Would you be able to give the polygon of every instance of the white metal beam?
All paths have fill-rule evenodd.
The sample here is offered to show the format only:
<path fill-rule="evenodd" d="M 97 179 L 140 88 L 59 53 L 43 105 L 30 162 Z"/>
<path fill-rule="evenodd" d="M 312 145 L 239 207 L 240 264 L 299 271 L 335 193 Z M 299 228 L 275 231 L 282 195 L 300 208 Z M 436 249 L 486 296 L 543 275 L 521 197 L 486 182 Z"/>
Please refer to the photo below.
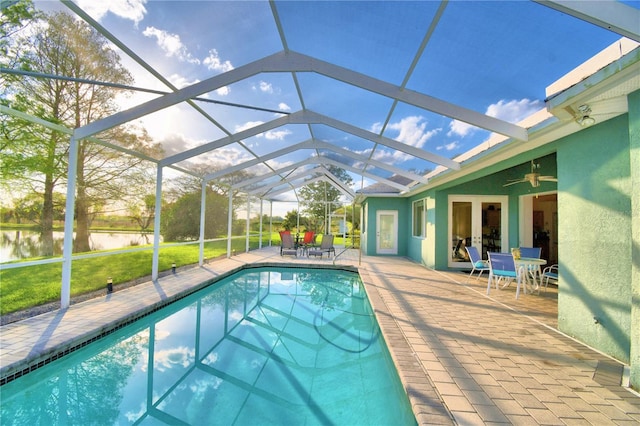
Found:
<path fill-rule="evenodd" d="M 156 98 L 134 107 L 76 129 L 76 137 L 85 138 L 100 132 L 209 92 L 263 72 L 315 72 L 360 88 L 465 122 L 485 129 L 524 141 L 528 139 L 527 129 L 521 127 L 414 91 L 408 90 L 348 69 L 298 53 L 289 51 L 277 53 L 186 87 L 175 92 Z"/>
<path fill-rule="evenodd" d="M 289 117 L 292 123 L 297 123 L 299 119 L 303 118 L 305 123 L 310 123 L 323 124 L 354 135 L 359 137 L 400 151 L 430 162 L 441 165 L 454 170 L 458 170 L 460 166 L 457 162 L 442 156 L 428 152 L 422 149 L 388 138 L 379 135 L 349 124 L 312 111 L 307 110 L 302 114 L 291 114 Z M 363 157 L 366 161 L 367 157 Z"/>
<path fill-rule="evenodd" d="M 274 67 L 268 62 L 282 62 L 281 54 L 276 54 L 258 60 L 183 88 L 172 93 L 167 94 L 107 117 L 88 124 L 76 129 L 77 137 L 84 138 L 108 129 L 156 112 L 206 93 L 234 83 L 252 76 L 264 71 L 265 66 L 269 69 Z"/>
<path fill-rule="evenodd" d="M 297 188 L 308 185 L 312 184 L 319 181 L 323 181 L 334 187 L 344 194 L 344 195 L 353 199 L 354 195 L 350 189 L 346 189 L 341 185 L 337 185 L 326 173 L 310 180 L 301 182 L 295 186 Z M 275 191 L 269 193 L 270 196 L 277 195 L 281 193 L 286 192 L 286 188 L 281 190 Z"/>
<path fill-rule="evenodd" d="M 292 182 L 299 179 L 304 178 L 311 176 L 315 174 L 324 172 L 324 168 L 320 166 L 316 166 L 315 168 L 307 170 L 299 170 L 290 174 L 284 179 L 263 185 L 252 189 L 247 191 L 247 194 L 254 195 L 267 193 L 269 189 L 287 184 L 291 184 L 293 186 Z M 243 181 L 234 186 L 234 189 L 240 189 L 246 186 Z"/>
<path fill-rule="evenodd" d="M 558 0 L 534 0 L 535 2 L 575 17 L 595 25 L 614 32 L 631 39 L 640 42 L 640 10 L 625 4 L 619 1 L 609 0 L 592 1 Z"/>
<path fill-rule="evenodd" d="M 71 135 L 68 159 L 68 171 L 67 194 L 65 212 L 63 250 L 63 258 L 61 282 L 61 309 L 65 309 L 70 306 L 70 302 L 73 244 L 73 237 L 74 217 L 76 193 L 78 160 L 79 150 L 79 140 Z"/>
<path fill-rule="evenodd" d="M 240 170 L 246 169 L 267 161 L 301 149 L 314 149 L 315 147 L 311 140 L 308 140 L 273 152 L 259 157 L 230 167 L 226 167 L 222 170 L 205 175 L 204 180 L 209 181 Z"/>
<path fill-rule="evenodd" d="M 268 131 L 290 123 L 290 116 L 284 116 L 259 125 L 222 138 L 179 153 L 161 160 L 161 165 L 167 165 L 176 163 L 214 150 Z"/>
<path fill-rule="evenodd" d="M 353 167 L 325 157 L 314 157 L 317 163 L 322 164 L 328 164 L 332 165 L 349 170 L 353 172 L 364 176 L 379 182 L 384 183 L 388 185 L 398 189 L 403 192 L 409 190 L 409 187 L 397 183 L 382 177 L 357 169 Z"/>
<path fill-rule="evenodd" d="M 265 179 L 285 172 L 305 165 L 315 163 L 315 162 L 312 157 L 296 163 L 291 164 L 279 169 L 245 180 L 236 184 L 231 187 L 233 189 L 237 189 L 249 185 L 253 183 L 259 182 Z"/>
<path fill-rule="evenodd" d="M 322 180 L 326 178 L 324 175 L 320 175 L 312 178 L 311 179 L 303 180 L 295 185 L 294 186 L 295 189 L 308 185 L 312 184 L 320 180 Z M 282 189 L 271 191 L 267 194 L 270 196 L 278 195 L 280 194 L 292 190 L 289 188 L 282 188 Z"/>
<path fill-rule="evenodd" d="M 332 185 L 338 189 L 343 191 L 345 194 L 353 199 L 356 195 L 354 191 L 343 183 L 337 176 L 330 171 L 327 168 L 324 174 Z"/>
<path fill-rule="evenodd" d="M 154 239 L 152 259 L 152 281 L 156 281 L 159 276 L 159 257 L 160 235 L 161 222 L 162 202 L 162 191 L 163 171 L 163 167 L 157 165 L 156 176 L 156 194 L 155 205 L 154 228 Z"/>
<path fill-rule="evenodd" d="M 201 201 L 200 210 L 199 249 L 199 260 L 198 262 L 199 266 L 203 266 L 204 262 L 204 241 L 205 237 L 206 215 L 206 210 L 207 188 L 207 183 L 204 179 L 201 182 Z"/>
<path fill-rule="evenodd" d="M 408 178 L 421 183 L 428 183 L 428 179 L 422 176 L 376 160 L 372 160 L 365 156 L 345 149 L 326 142 L 309 140 L 278 150 L 255 159 L 251 160 L 229 167 L 223 169 L 205 176 L 204 179 L 208 181 L 221 177 L 239 170 L 243 170 L 272 159 L 283 156 L 292 152 L 303 149 L 322 149 L 329 150 L 362 162 L 391 172 Z M 238 185 L 243 186 L 243 182 L 239 182 Z"/>
<path fill-rule="evenodd" d="M 304 65 L 309 70 L 363 89 L 455 119 L 462 121 L 487 130 L 524 141 L 528 140 L 528 133 L 525 128 L 436 98 L 388 83 L 348 69 L 295 52 L 289 52 L 291 64 L 299 64 L 300 70 L 305 70 Z"/>
<path fill-rule="evenodd" d="M 428 178 L 409 171 L 404 170 L 389 164 L 384 163 L 376 160 L 370 159 L 367 157 L 334 145 L 327 142 L 316 142 L 312 148 L 330 150 L 342 155 L 355 159 L 357 161 L 361 161 L 366 164 L 383 169 L 387 170 L 398 175 L 404 176 L 417 182 L 428 184 Z"/>
<path fill-rule="evenodd" d="M 303 170 L 294 174 L 288 175 L 286 181 L 279 181 L 248 191 L 248 193 L 254 195 L 258 194 L 262 197 L 269 195 L 270 196 L 295 189 L 310 184 L 309 180 L 302 183 L 295 183 L 302 178 L 306 178 L 315 174 L 318 174 L 325 177 L 327 182 L 338 189 L 346 195 L 352 198 L 355 198 L 355 193 L 348 187 L 336 176 L 325 167 L 320 165 L 310 170 Z M 269 190 L 283 185 L 289 185 L 289 187 L 274 191 Z"/>

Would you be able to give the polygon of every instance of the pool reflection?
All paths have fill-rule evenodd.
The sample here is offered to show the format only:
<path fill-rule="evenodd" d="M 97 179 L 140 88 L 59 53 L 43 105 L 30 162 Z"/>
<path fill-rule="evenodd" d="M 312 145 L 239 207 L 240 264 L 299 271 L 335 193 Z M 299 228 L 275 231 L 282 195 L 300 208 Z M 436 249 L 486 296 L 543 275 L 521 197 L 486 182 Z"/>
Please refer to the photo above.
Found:
<path fill-rule="evenodd" d="M 415 420 L 385 346 L 358 274 L 332 270 L 304 270 L 277 268 L 244 271 L 161 310 L 102 340 L 2 387 L 1 423 L 94 424 L 150 423 L 193 424 L 415 424 Z"/>

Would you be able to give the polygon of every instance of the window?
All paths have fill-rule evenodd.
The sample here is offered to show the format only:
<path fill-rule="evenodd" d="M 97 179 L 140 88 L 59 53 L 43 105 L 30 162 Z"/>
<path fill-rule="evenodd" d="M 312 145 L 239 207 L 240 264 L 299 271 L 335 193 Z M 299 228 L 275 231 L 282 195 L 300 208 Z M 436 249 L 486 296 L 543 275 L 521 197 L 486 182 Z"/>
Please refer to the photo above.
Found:
<path fill-rule="evenodd" d="M 413 203 L 413 231 L 412 235 L 415 237 L 425 238 L 425 204 L 424 200 L 418 200 Z"/>

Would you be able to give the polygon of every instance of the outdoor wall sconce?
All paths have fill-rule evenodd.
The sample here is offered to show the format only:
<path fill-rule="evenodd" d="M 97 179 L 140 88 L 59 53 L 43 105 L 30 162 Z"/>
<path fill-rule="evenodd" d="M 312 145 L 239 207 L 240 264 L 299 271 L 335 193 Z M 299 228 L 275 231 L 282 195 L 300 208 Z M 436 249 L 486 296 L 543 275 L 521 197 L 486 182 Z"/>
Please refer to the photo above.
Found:
<path fill-rule="evenodd" d="M 583 127 L 588 127 L 596 123 L 595 119 L 590 116 L 592 111 L 589 105 L 583 104 L 578 107 L 578 112 L 579 110 L 580 116 L 576 120 L 577 123 Z"/>

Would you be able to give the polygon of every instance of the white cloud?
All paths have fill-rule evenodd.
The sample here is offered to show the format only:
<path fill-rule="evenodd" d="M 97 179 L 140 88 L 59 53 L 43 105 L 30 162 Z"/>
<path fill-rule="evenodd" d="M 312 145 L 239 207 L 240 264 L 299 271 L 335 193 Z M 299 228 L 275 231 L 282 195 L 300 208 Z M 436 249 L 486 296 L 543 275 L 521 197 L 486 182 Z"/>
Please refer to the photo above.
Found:
<path fill-rule="evenodd" d="M 221 96 L 225 96 L 229 94 L 231 90 L 230 89 L 228 86 L 224 86 L 216 90 L 216 93 Z"/>
<path fill-rule="evenodd" d="M 221 72 L 225 72 L 235 69 L 229 60 L 223 61 L 220 58 L 218 53 L 216 49 L 210 49 L 208 56 L 201 62 L 210 70 Z"/>
<path fill-rule="evenodd" d="M 192 159 L 193 163 L 210 165 L 213 164 L 218 165 L 217 169 L 225 168 L 232 164 L 238 164 L 254 159 L 246 151 L 233 146 L 225 146 L 198 156 Z"/>
<path fill-rule="evenodd" d="M 389 164 L 395 164 L 404 162 L 414 158 L 413 156 L 398 150 L 391 150 L 378 147 L 375 151 L 372 159 Z M 365 149 L 367 150 L 355 151 L 354 152 L 368 158 L 371 153 L 371 149 Z"/>
<path fill-rule="evenodd" d="M 449 125 L 449 131 L 447 134 L 448 137 L 455 136 L 464 137 L 476 130 L 477 130 L 477 127 L 461 121 L 457 120 L 452 120 Z"/>
<path fill-rule="evenodd" d="M 283 111 L 289 111 L 291 110 L 290 106 L 285 103 L 279 103 L 278 106 L 279 109 Z"/>
<path fill-rule="evenodd" d="M 501 100 L 496 103 L 489 105 L 485 113 L 487 115 L 493 117 L 512 123 L 517 123 L 525 118 L 541 109 L 543 106 L 542 102 L 538 100 L 530 100 L 525 98 L 520 100 Z M 449 131 L 446 136 L 455 136 L 464 137 L 473 133 L 480 128 L 457 120 L 452 120 L 449 126 Z"/>
<path fill-rule="evenodd" d="M 284 140 L 286 136 L 290 135 L 292 132 L 286 129 L 278 129 L 274 130 L 270 130 L 266 132 L 255 135 L 257 137 L 263 137 L 268 140 Z M 249 129 L 255 127 L 264 123 L 265 122 L 259 121 L 252 121 L 235 127 L 235 133 Z"/>
<path fill-rule="evenodd" d="M 260 81 L 259 88 L 261 92 L 272 94 L 274 91 L 271 83 L 268 83 L 264 81 Z"/>
<path fill-rule="evenodd" d="M 540 109 L 544 106 L 541 101 L 537 100 L 532 101 L 525 98 L 526 99 L 508 101 L 502 100 L 495 104 L 490 105 L 487 109 L 486 114 L 493 117 L 498 118 L 511 123 L 517 123 Z"/>
<path fill-rule="evenodd" d="M 155 352 L 154 359 L 156 363 L 156 368 L 160 371 L 165 371 L 175 367 L 185 368 L 193 363 L 195 352 L 194 350 L 185 346 L 181 346 L 158 351 Z"/>
<path fill-rule="evenodd" d="M 179 89 L 198 83 L 201 80 L 197 79 L 196 79 L 192 81 L 186 81 L 188 80 L 184 77 L 177 74 L 173 74 L 169 77 L 169 81 L 175 86 Z"/>
<path fill-rule="evenodd" d="M 197 145 L 196 141 L 189 139 L 184 135 L 179 133 L 166 133 L 162 138 L 157 140 L 162 146 L 165 152 L 165 156 L 169 156 L 177 154 L 192 148 Z"/>
<path fill-rule="evenodd" d="M 249 121 L 242 125 L 239 125 L 235 127 L 235 133 L 249 129 L 255 127 L 264 123 L 263 121 Z"/>
<path fill-rule="evenodd" d="M 379 134 L 382 129 L 382 123 L 378 122 L 376 122 L 371 126 L 370 131 L 373 133 Z"/>
<path fill-rule="evenodd" d="M 441 150 L 452 151 L 458 148 L 459 148 L 460 145 L 458 141 L 454 141 L 443 145 L 441 145 L 436 148 L 437 150 Z"/>
<path fill-rule="evenodd" d="M 422 116 L 409 116 L 404 118 L 399 122 L 389 124 L 388 129 L 397 130 L 399 133 L 396 139 L 402 142 L 415 147 L 421 148 L 428 140 L 441 131 L 441 129 L 437 129 L 427 130 L 427 122 Z"/>
<path fill-rule="evenodd" d="M 167 57 L 176 57 L 178 60 L 195 64 L 200 64 L 200 60 L 193 57 L 181 40 L 179 35 L 170 33 L 151 26 L 146 28 L 143 32 L 143 35 L 147 37 L 155 37 L 158 45 L 165 53 Z"/>
<path fill-rule="evenodd" d="M 284 129 L 286 130 L 270 130 L 265 133 L 264 132 L 264 137 L 268 140 L 284 140 L 286 136 L 290 135 L 291 131 Z M 257 136 L 262 136 L 262 134 Z"/>
<path fill-rule="evenodd" d="M 119 17 L 133 21 L 136 25 L 145 18 L 146 11 L 145 4 L 148 0 L 111 0 L 107 1 L 85 0 L 77 0 L 76 2 L 78 6 L 94 18 L 99 21 L 109 12 L 110 12 Z"/>

